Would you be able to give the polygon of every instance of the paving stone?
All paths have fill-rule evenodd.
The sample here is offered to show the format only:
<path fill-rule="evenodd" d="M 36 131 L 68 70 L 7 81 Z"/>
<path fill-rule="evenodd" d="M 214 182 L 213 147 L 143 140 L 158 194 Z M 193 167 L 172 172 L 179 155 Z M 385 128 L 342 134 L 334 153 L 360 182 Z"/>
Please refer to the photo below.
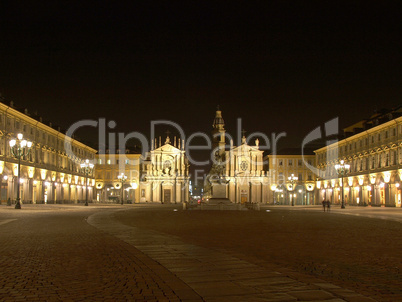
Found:
<path fill-rule="evenodd" d="M 368 297 L 365 297 L 361 295 L 355 295 L 357 296 L 353 296 L 347 297 L 346 301 L 347 300 L 349 302 L 370 302 L 377 301 Z"/>
<path fill-rule="evenodd" d="M 82 301 L 86 300 L 99 301 L 133 300 L 140 301 L 322 301 L 343 301 L 374 301 L 363 296 L 313 277 L 293 273 L 286 269 L 276 270 L 250 263 L 221 251 L 212 250 L 183 242 L 177 237 L 121 224 L 113 217 L 115 208 L 94 209 L 82 208 L 71 210 L 65 209 L 41 212 L 37 210 L 17 213 L 12 217 L 0 216 L 0 221 L 7 219 L 15 219 L 1 225 L 0 242 L 0 265 L 2 269 L 0 276 L 0 301 L 24 299 L 31 301 Z"/>
<path fill-rule="evenodd" d="M 288 294 L 295 297 L 299 300 L 304 301 L 309 301 L 326 300 L 334 298 L 334 297 L 331 293 L 321 290 L 307 290 L 305 291 L 294 291 L 288 292 Z"/>

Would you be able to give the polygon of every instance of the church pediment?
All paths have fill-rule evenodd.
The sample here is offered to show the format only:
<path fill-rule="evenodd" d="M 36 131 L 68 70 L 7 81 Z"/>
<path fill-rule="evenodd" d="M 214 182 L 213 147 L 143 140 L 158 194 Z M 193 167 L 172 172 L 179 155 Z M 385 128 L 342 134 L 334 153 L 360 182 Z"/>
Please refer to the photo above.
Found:
<path fill-rule="evenodd" d="M 154 152 L 164 152 L 175 153 L 179 153 L 180 151 L 181 150 L 169 144 L 166 144 L 154 150 Z"/>
<path fill-rule="evenodd" d="M 254 147 L 244 144 L 233 148 L 232 151 L 235 152 L 241 153 L 253 151 L 251 152 L 262 152 L 262 151 Z"/>

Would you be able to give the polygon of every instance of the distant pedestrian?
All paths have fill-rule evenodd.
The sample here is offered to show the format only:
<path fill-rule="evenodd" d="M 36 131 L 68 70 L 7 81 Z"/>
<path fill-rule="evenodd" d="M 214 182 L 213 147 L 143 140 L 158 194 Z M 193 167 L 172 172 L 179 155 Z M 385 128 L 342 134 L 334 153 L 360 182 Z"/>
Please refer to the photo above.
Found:
<path fill-rule="evenodd" d="M 330 209 L 330 202 L 331 201 L 327 200 L 327 205 L 326 203 L 327 207 L 327 210 L 329 213 Z"/>
<path fill-rule="evenodd" d="M 323 200 L 322 202 L 323 208 L 324 213 L 325 212 L 326 204 L 326 200 Z"/>

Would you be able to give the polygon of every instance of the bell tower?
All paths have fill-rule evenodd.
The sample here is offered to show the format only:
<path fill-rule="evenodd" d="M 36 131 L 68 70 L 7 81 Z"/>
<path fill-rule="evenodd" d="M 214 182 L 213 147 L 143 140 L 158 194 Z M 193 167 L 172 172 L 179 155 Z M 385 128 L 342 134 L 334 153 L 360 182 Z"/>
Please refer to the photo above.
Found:
<path fill-rule="evenodd" d="M 213 123 L 212 137 L 213 141 L 213 151 L 215 154 L 217 150 L 218 151 L 220 156 L 222 156 L 225 152 L 225 132 L 224 126 L 225 126 L 221 111 L 217 105 L 217 108 L 215 116 Z"/>

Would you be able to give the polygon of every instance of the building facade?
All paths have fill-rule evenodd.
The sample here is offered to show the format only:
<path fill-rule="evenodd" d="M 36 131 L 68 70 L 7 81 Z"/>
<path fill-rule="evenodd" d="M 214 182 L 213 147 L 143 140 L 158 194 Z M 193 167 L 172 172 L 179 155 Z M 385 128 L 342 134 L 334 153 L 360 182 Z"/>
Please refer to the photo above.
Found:
<path fill-rule="evenodd" d="M 269 192 L 269 181 L 267 173 L 264 169 L 263 158 L 263 151 L 259 149 L 259 142 L 256 138 L 254 146 L 249 146 L 244 135 L 240 146 L 234 146 L 232 138 L 230 142 L 228 150 L 226 150 L 226 133 L 224 120 L 222 116 L 222 112 L 218 109 L 215 114 L 212 133 L 213 141 L 213 153 L 222 160 L 222 171 L 218 173 L 212 169 L 207 179 L 207 186 L 211 186 L 211 179 L 221 176 L 225 179 L 226 185 L 226 196 L 231 202 L 238 203 L 267 203 Z M 216 162 L 215 166 L 219 166 Z M 221 175 L 213 175 L 215 174 L 223 174 Z M 209 192 L 209 197 L 212 195 Z"/>
<path fill-rule="evenodd" d="M 315 151 L 317 163 L 317 173 L 319 177 L 316 184 L 317 188 L 317 198 L 321 200 L 328 199 L 334 204 L 340 204 L 342 200 L 342 185 L 344 194 L 344 202 L 348 205 L 394 206 L 401 207 L 401 190 L 400 183 L 402 175 L 401 165 L 402 161 L 402 110 L 398 108 L 384 114 L 377 114 L 367 120 L 362 121 L 344 130 L 348 137 L 338 142 L 322 148 Z M 343 178 L 338 175 L 334 166 L 342 161 L 350 165 L 350 170 Z"/>
<path fill-rule="evenodd" d="M 139 187 L 140 181 L 140 154 L 122 153 L 124 154 L 100 154 L 96 155 L 95 164 L 95 190 L 96 194 L 95 198 L 97 202 L 106 203 L 115 203 L 123 201 L 123 203 L 140 203 L 140 191 Z M 123 173 L 127 178 L 119 178 Z"/>
<path fill-rule="evenodd" d="M 285 149 L 274 154 L 266 155 L 265 160 L 269 167 L 270 188 L 271 192 L 269 196 L 268 203 L 272 204 L 291 205 L 312 205 L 316 204 L 315 191 L 315 174 L 308 168 L 315 165 L 315 154 L 309 154 L 299 155 L 300 150 L 290 149 Z"/>
<path fill-rule="evenodd" d="M 2 204 L 8 200 L 15 200 L 17 196 L 18 180 L 18 161 L 13 155 L 9 144 L 10 140 L 16 138 L 20 132 L 25 140 L 30 140 L 33 144 L 29 154 L 21 159 L 20 170 L 20 197 L 22 203 L 42 203 L 75 202 L 83 201 L 88 197 L 92 199 L 94 180 L 93 174 L 86 174 L 80 165 L 87 160 L 93 161 L 97 151 L 90 147 L 74 139 L 67 136 L 58 129 L 53 128 L 51 123 L 44 123 L 41 118 L 35 118 L 29 114 L 27 110 L 17 110 L 11 101 L 10 106 L 0 102 L 0 163 L 1 185 L 1 198 Z"/>
<path fill-rule="evenodd" d="M 173 143 L 168 135 L 163 145 L 159 137 L 159 145 L 156 139 L 152 144 L 151 151 L 146 154 L 146 158 L 142 161 L 140 174 L 141 176 L 140 188 L 141 196 L 141 201 L 145 201 L 165 203 L 189 202 L 189 163 L 184 149 L 185 145 L 184 141 L 174 139 Z"/>

